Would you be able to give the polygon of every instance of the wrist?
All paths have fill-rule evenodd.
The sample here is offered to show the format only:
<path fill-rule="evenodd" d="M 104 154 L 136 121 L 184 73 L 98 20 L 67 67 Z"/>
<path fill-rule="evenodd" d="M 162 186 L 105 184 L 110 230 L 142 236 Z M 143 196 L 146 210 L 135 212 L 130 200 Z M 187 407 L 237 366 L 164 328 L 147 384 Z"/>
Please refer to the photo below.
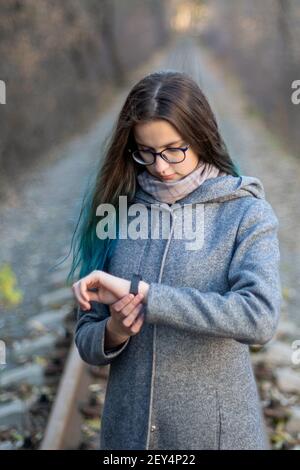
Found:
<path fill-rule="evenodd" d="M 125 335 L 117 333 L 114 328 L 113 319 L 112 317 L 109 317 L 108 322 L 107 320 L 106 327 L 108 332 L 112 340 L 120 343 L 120 342 L 124 341 L 128 339 L 130 335 Z"/>
<path fill-rule="evenodd" d="M 101 271 L 102 281 L 103 279 L 103 285 L 110 290 L 115 295 L 119 298 L 121 298 L 128 294 L 130 289 L 130 283 L 131 282 L 126 279 L 115 276 L 110 274 L 103 271 Z"/>

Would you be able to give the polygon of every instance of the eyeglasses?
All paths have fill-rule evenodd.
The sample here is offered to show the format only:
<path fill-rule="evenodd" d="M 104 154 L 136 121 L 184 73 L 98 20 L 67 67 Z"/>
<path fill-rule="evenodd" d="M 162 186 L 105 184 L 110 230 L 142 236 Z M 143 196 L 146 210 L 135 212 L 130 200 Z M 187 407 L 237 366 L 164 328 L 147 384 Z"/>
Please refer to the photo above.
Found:
<path fill-rule="evenodd" d="M 187 146 L 183 148 L 177 147 L 171 148 L 167 148 L 160 152 L 153 152 L 150 150 L 135 150 L 127 149 L 131 154 L 133 159 L 138 163 L 145 165 L 151 165 L 155 162 L 158 155 L 164 160 L 169 163 L 175 164 L 184 161 L 186 157 L 186 152 L 191 145 L 187 145 Z"/>

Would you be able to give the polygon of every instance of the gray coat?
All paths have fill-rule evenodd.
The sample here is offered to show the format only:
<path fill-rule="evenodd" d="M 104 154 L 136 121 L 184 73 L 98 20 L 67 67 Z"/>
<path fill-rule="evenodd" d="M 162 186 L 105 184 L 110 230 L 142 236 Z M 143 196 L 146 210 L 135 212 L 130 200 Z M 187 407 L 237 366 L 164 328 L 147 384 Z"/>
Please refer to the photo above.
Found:
<path fill-rule="evenodd" d="M 95 365 L 111 365 L 101 423 L 100 450 L 135 449 L 189 450 L 202 449 L 269 449 L 258 391 L 251 363 L 249 344 L 264 344 L 272 338 L 278 324 L 281 302 L 281 285 L 279 271 L 280 256 L 277 234 L 278 220 L 270 204 L 266 201 L 263 186 L 259 179 L 249 176 L 235 177 L 228 175 L 206 181 L 174 206 L 160 203 L 138 186 L 133 202 L 147 205 L 150 220 L 151 204 L 164 213 L 171 213 L 171 227 L 167 238 L 150 239 L 150 222 L 148 239 L 120 239 L 106 271 L 123 278 L 130 279 L 133 272 L 139 272 L 150 285 L 147 302 L 144 306 L 145 320 L 139 333 L 129 338 L 122 346 L 110 351 L 104 351 L 104 332 L 109 313 L 108 305 L 92 302 L 92 309 L 87 313 L 79 309 L 75 335 L 75 340 L 80 356 L 85 362 Z M 186 239 L 174 236 L 174 230 L 184 204 L 193 204 L 193 224 L 197 206 L 204 210 L 204 242 L 199 250 L 186 249 Z"/>

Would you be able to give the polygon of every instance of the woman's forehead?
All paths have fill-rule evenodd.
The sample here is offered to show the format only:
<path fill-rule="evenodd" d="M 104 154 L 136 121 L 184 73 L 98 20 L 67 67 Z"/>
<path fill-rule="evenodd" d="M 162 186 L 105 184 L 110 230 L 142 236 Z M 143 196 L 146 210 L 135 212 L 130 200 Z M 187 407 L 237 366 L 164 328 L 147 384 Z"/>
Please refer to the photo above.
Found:
<path fill-rule="evenodd" d="M 165 121 L 161 120 L 158 122 L 154 121 L 149 123 L 142 123 L 135 125 L 133 131 L 136 142 L 142 145 L 155 148 L 159 148 L 165 146 L 176 143 L 182 139 L 180 135 L 173 126 Z"/>

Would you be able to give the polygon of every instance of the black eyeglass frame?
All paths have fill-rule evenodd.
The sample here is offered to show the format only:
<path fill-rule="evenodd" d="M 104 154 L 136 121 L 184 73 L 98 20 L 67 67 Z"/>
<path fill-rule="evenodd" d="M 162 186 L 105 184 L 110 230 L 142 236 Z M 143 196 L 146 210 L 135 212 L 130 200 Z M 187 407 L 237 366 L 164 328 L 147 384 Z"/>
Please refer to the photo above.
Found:
<path fill-rule="evenodd" d="M 145 150 L 139 150 L 137 149 L 133 151 L 129 148 L 128 150 L 131 154 L 135 162 L 145 166 L 153 165 L 156 161 L 156 159 L 158 155 L 164 160 L 168 163 L 172 164 L 176 164 L 181 163 L 185 160 L 186 156 L 186 152 L 190 146 L 190 144 L 186 145 L 188 146 L 182 147 L 168 147 L 164 149 L 160 152 L 154 152 L 149 149 Z M 164 150 L 165 151 L 169 149 L 174 150 L 179 150 L 183 151 L 184 155 L 184 159 L 179 162 L 170 162 L 163 154 Z M 143 163 L 134 159 L 134 153 L 137 152 L 143 152 L 141 151 L 146 151 L 152 154 L 155 160 L 151 163 Z"/>

